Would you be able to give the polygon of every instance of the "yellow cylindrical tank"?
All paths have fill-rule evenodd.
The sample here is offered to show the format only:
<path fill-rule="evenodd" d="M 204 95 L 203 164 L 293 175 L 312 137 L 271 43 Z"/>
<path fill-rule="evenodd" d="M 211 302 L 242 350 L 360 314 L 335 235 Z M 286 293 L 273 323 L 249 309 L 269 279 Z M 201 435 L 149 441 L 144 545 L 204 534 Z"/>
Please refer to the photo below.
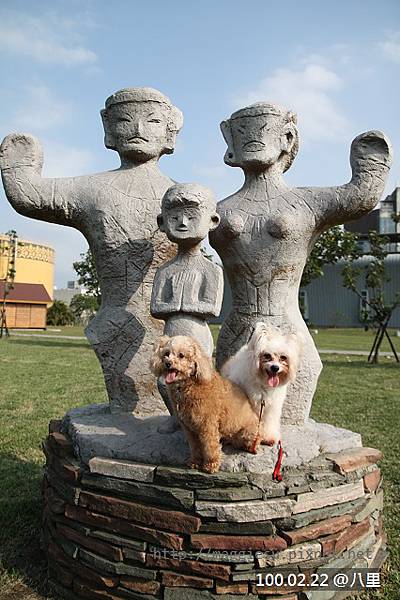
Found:
<path fill-rule="evenodd" d="M 16 252 L 15 283 L 26 283 L 43 284 L 52 300 L 53 298 L 54 276 L 54 259 L 55 253 L 53 248 L 47 245 L 39 244 L 28 240 L 18 239 L 17 254 Z M 7 274 L 7 269 L 9 252 L 8 247 L 8 236 L 4 235 L 0 235 L 0 280 L 5 278 Z"/>

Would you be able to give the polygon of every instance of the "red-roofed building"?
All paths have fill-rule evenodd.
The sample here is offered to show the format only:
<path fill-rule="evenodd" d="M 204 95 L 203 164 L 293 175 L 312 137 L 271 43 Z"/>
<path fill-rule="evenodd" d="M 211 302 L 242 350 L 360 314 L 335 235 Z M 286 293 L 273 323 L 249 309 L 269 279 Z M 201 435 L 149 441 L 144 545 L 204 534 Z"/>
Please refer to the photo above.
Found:
<path fill-rule="evenodd" d="M 52 300 L 43 284 L 19 283 L 14 283 L 14 287 L 10 291 L 6 299 L 6 304 L 7 326 L 10 328 L 29 328 L 46 329 L 46 324 L 47 307 L 52 301 Z M 4 300 L 4 281 L 0 281 L 0 305 Z"/>

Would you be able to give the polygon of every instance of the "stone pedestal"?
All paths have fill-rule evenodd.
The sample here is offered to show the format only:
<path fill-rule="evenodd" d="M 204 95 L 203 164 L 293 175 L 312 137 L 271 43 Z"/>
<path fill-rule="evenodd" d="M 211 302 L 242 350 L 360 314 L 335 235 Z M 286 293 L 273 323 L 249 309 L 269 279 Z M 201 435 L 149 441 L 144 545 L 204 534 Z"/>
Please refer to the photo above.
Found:
<path fill-rule="evenodd" d="M 102 447 L 93 431 L 92 448 L 82 431 L 77 432 L 77 411 L 72 411 L 63 422 L 52 422 L 44 448 L 47 460 L 43 487 L 45 504 L 43 524 L 44 544 L 48 556 L 50 585 L 55 597 L 76 600 L 80 598 L 166 600 L 242 600 L 261 598 L 287 600 L 343 598 L 355 592 L 307 590 L 304 586 L 256 586 L 257 574 L 275 573 L 305 575 L 308 582 L 311 574 L 334 568 L 380 568 L 386 556 L 382 519 L 383 492 L 380 488 L 379 451 L 360 447 L 325 452 L 306 460 L 287 456 L 282 483 L 273 482 L 264 454 L 274 455 L 266 448 L 262 457 L 250 457 L 246 463 L 241 455 L 226 454 L 223 471 L 212 475 L 166 465 L 168 454 L 162 440 L 165 436 L 157 434 L 159 445 L 158 461 L 121 460 L 96 453 Z M 154 422 L 136 446 L 153 444 L 151 431 L 157 426 Z M 103 436 L 117 436 L 118 427 L 111 433 L 98 421 L 98 428 L 104 427 Z M 172 454 L 176 453 L 180 443 L 177 438 L 169 444 Z"/>

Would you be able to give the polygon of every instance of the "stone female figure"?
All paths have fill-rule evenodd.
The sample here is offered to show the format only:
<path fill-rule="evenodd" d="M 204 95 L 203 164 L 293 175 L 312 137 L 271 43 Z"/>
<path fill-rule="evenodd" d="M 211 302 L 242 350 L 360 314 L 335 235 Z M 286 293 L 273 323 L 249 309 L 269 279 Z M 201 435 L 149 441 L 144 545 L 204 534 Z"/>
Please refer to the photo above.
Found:
<path fill-rule="evenodd" d="M 221 330 L 217 347 L 217 363 L 219 367 L 250 339 L 256 321 L 262 321 L 276 326 L 287 332 L 292 331 L 301 335 L 304 341 L 302 357 L 296 382 L 289 392 L 284 409 L 284 421 L 294 425 L 303 425 L 308 417 L 314 392 L 322 365 L 317 351 L 299 310 L 298 294 L 302 273 L 308 256 L 317 237 L 326 229 L 333 225 L 356 219 L 374 208 L 380 198 L 391 163 L 391 144 L 382 132 L 372 131 L 360 135 L 352 141 L 350 157 L 352 176 L 350 183 L 340 186 L 321 188 L 291 188 L 285 182 L 282 175 L 292 164 L 298 149 L 298 134 L 295 114 L 278 106 L 262 102 L 241 109 L 220 125 L 228 147 L 224 160 L 228 165 L 242 168 L 245 175 L 244 185 L 239 191 L 218 204 L 221 224 L 210 236 L 210 242 L 220 255 L 231 286 L 233 301 L 232 309 Z"/>

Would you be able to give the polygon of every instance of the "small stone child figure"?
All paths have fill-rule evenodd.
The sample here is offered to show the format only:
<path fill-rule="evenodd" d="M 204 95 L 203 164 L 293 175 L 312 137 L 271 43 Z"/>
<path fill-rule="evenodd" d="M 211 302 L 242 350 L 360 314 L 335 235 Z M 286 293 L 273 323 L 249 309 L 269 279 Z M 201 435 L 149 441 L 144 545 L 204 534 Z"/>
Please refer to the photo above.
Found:
<path fill-rule="evenodd" d="M 157 269 L 153 285 L 151 304 L 151 316 L 165 321 L 164 333 L 169 336 L 182 335 L 189 335 L 199 342 L 210 357 L 213 353 L 213 339 L 206 319 L 219 315 L 223 297 L 223 273 L 221 267 L 204 257 L 201 251 L 201 243 L 208 233 L 216 229 L 221 219 L 216 211 L 216 202 L 211 191 L 197 184 L 176 184 L 169 188 L 162 198 L 161 214 L 157 218 L 160 230 L 166 233 L 168 239 L 178 245 L 178 252 L 176 257 Z"/>

